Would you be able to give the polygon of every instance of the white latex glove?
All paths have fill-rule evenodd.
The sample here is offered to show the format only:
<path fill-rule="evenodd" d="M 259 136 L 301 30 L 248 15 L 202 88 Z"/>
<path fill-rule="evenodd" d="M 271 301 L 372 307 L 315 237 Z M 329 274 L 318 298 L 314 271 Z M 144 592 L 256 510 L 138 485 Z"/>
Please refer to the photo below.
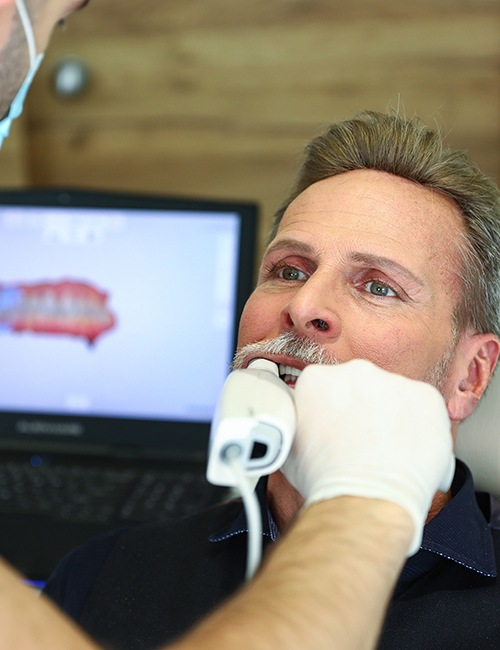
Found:
<path fill-rule="evenodd" d="M 359 496 L 384 499 L 400 505 L 410 514 L 416 528 L 408 556 L 414 554 L 420 547 L 423 529 L 433 497 L 438 490 L 445 491 L 450 487 L 455 467 L 449 418 L 443 397 L 432 385 L 390 373 L 365 360 L 355 360 L 334 366 L 312 365 L 304 369 L 295 386 L 294 395 L 297 414 L 297 430 L 292 451 L 282 470 L 289 481 L 304 497 L 307 504 L 341 495 Z"/>

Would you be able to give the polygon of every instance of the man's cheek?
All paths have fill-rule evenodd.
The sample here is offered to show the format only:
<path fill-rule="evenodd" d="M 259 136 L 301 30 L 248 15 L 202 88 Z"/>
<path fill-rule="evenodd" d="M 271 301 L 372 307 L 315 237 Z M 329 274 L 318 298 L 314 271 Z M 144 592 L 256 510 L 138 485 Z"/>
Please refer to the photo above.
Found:
<path fill-rule="evenodd" d="M 14 0 L 0 0 L 0 55 L 8 42 L 10 35 L 15 12 Z"/>

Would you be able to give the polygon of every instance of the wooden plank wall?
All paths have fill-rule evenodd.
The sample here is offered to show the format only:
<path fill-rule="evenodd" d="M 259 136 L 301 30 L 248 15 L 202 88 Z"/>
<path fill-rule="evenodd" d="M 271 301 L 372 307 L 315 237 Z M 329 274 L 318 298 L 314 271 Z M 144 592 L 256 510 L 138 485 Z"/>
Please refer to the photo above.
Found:
<path fill-rule="evenodd" d="M 267 231 L 272 213 L 287 191 L 305 143 L 328 122 L 347 117 L 363 107 L 379 110 L 399 104 L 407 114 L 416 113 L 448 134 L 452 145 L 467 149 L 488 174 L 500 179 L 500 123 L 499 116 L 500 6 L 497 0 L 348 0 L 123 0 L 92 0 L 88 7 L 56 33 L 28 100 L 25 118 L 15 127 L 13 139 L 0 157 L 0 186 L 66 186 L 255 200 L 262 208 L 261 243 Z M 90 70 L 89 89 L 78 98 L 60 100 L 53 91 L 53 70 L 66 56 L 78 56 Z"/>

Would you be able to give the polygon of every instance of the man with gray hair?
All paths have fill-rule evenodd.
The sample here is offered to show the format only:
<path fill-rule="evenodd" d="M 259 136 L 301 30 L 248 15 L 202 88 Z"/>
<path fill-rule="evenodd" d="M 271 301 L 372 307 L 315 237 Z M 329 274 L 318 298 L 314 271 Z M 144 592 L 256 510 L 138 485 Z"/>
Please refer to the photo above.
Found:
<path fill-rule="evenodd" d="M 367 367 L 436 387 L 445 401 L 453 441 L 460 423 L 474 411 L 492 376 L 500 349 L 500 195 L 497 187 L 463 153 L 447 149 L 440 136 L 417 120 L 366 111 L 330 127 L 311 142 L 292 192 L 278 211 L 255 289 L 243 310 L 234 367 L 245 369 L 256 358 L 275 363 L 284 382 L 295 390 L 300 435 L 290 464 L 260 482 L 257 488 L 263 510 L 264 538 L 268 546 L 287 530 L 305 504 L 345 494 L 347 485 L 351 496 L 390 495 L 402 505 L 410 493 L 411 455 L 432 428 L 418 426 L 411 436 L 406 463 L 398 452 L 397 436 L 385 442 L 384 415 L 397 418 L 400 432 L 412 430 L 411 398 L 389 388 Z M 114 647 L 125 648 L 134 634 L 144 648 L 154 648 L 183 632 L 241 585 L 244 573 L 247 528 L 240 504 L 235 502 L 170 525 L 156 524 L 115 534 L 81 549 L 65 561 L 47 585 L 47 592 L 95 638 Z M 494 648 L 500 635 L 496 562 L 500 561 L 500 535 L 488 526 L 489 502 L 475 496 L 471 473 L 458 461 L 452 485 L 436 490 L 425 509 L 423 538 L 414 540 L 411 554 L 398 579 L 378 648 Z M 427 461 L 432 464 L 435 452 L 432 434 L 424 444 Z M 346 369 L 341 382 L 333 382 L 334 370 Z M 381 491 L 376 478 L 388 480 Z"/>

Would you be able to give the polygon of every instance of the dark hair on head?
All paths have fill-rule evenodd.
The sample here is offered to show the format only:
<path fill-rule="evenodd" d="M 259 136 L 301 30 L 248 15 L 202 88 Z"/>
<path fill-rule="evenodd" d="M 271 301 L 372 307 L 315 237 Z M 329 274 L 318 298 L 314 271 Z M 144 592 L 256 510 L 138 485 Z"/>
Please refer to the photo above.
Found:
<path fill-rule="evenodd" d="M 292 201 L 309 186 L 321 180 L 349 171 L 364 169 L 383 171 L 409 180 L 454 199 L 462 214 L 464 227 L 463 240 L 457 244 L 462 260 L 462 297 L 455 309 L 454 318 L 459 332 L 469 328 L 482 333 L 491 332 L 500 337 L 500 193 L 498 187 L 469 158 L 465 152 L 453 150 L 446 146 L 439 132 L 430 129 L 416 118 L 408 119 L 399 115 L 364 111 L 347 120 L 333 124 L 306 146 L 304 160 L 291 193 L 275 214 L 270 239 L 275 237 L 284 213 Z"/>

